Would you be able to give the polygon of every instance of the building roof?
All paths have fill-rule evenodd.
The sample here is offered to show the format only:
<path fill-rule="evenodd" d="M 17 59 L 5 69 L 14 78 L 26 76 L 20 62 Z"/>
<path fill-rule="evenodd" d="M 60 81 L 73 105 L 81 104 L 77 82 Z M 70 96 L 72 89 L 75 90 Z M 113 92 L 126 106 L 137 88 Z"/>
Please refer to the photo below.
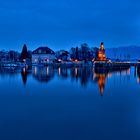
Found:
<path fill-rule="evenodd" d="M 40 47 L 33 51 L 32 54 L 55 54 L 55 52 L 46 46 L 44 47 Z"/>

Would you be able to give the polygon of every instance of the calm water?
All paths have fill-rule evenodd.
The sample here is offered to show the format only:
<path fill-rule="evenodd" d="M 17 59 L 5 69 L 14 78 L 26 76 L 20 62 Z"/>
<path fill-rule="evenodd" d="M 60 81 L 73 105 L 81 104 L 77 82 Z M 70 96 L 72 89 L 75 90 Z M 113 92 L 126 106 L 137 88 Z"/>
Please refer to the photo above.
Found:
<path fill-rule="evenodd" d="M 25 69 L 21 70 L 6 69 L 0 69 L 0 140 L 101 140 L 105 139 L 110 140 L 140 140 L 140 74 L 137 70 L 133 68 L 121 71 L 110 73 L 95 73 L 93 68 L 81 68 L 63 69 L 65 68 L 54 69 L 50 67 L 40 68 L 35 67 L 25 72 Z"/>

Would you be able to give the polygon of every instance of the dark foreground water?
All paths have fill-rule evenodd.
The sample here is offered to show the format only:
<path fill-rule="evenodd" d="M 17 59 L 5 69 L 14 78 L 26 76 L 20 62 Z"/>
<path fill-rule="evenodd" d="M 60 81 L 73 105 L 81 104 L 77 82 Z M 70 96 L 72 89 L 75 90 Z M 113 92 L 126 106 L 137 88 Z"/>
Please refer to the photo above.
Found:
<path fill-rule="evenodd" d="M 50 67 L 40 68 L 35 67 L 27 72 L 25 69 L 21 70 L 6 69 L 0 69 L 0 140 L 140 140 L 140 74 L 136 69 L 132 68 L 127 70 L 110 73 L 95 73 L 94 69 L 90 68 L 54 69 Z"/>

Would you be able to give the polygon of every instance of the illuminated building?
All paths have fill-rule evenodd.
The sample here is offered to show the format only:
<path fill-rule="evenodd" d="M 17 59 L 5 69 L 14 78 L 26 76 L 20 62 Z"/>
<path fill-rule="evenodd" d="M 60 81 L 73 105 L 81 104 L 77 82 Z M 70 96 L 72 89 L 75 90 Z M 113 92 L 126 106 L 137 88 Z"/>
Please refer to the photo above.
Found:
<path fill-rule="evenodd" d="M 98 61 L 106 61 L 106 56 L 104 47 L 104 43 L 102 41 L 100 47 L 100 48 L 98 52 Z"/>
<path fill-rule="evenodd" d="M 45 63 L 49 62 L 50 63 L 54 61 L 55 59 L 55 55 L 54 51 L 47 47 L 40 47 L 38 48 L 32 52 L 32 63 Z"/>

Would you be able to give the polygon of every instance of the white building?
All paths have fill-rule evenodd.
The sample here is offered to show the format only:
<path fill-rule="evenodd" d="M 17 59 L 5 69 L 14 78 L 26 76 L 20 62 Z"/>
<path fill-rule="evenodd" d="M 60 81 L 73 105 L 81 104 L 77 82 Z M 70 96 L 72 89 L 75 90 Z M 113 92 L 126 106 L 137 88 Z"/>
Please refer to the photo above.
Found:
<path fill-rule="evenodd" d="M 55 52 L 49 48 L 47 47 L 40 47 L 38 48 L 32 52 L 32 63 L 36 64 L 39 63 L 52 63 L 55 59 Z"/>

